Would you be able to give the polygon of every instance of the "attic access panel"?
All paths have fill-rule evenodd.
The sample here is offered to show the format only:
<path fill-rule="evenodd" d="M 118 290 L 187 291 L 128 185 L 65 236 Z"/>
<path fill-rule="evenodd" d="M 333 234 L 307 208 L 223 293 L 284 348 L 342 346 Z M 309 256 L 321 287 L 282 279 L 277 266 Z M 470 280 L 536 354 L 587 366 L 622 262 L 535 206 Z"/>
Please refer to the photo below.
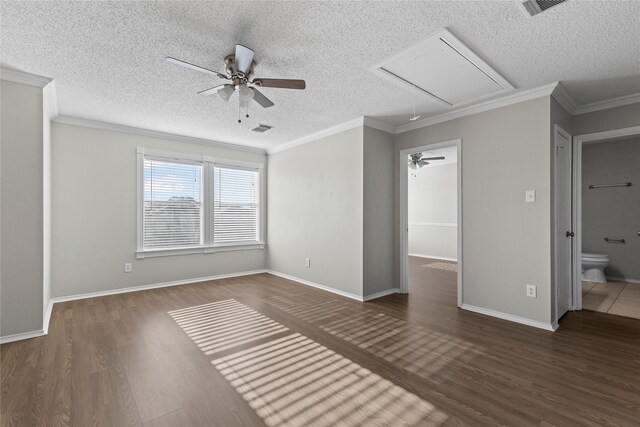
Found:
<path fill-rule="evenodd" d="M 382 77 L 388 80 L 435 100 L 444 106 L 456 106 L 474 101 L 514 89 L 513 86 L 448 31 L 444 30 L 426 40 L 386 60 L 374 67 L 373 71 Z"/>

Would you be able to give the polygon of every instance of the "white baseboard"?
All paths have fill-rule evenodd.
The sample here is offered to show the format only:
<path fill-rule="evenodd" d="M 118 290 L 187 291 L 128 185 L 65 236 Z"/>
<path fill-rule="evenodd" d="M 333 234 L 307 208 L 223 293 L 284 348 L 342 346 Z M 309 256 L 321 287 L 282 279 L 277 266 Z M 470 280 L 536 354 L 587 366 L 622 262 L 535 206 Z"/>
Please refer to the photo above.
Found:
<path fill-rule="evenodd" d="M 364 301 L 369 301 L 378 298 L 386 296 L 391 294 L 400 293 L 400 289 L 398 288 L 391 288 L 393 289 L 388 289 L 383 291 L 368 295 L 363 298 Z"/>
<path fill-rule="evenodd" d="M 265 270 L 255 270 L 249 271 L 203 277 L 188 279 L 152 284 L 133 287 L 124 288 L 80 294 L 57 297 L 52 298 L 51 301 L 54 303 L 91 298 L 119 294 L 124 293 L 141 291 L 166 287 L 190 284 L 207 281 L 223 279 L 263 273 L 268 272 Z"/>
<path fill-rule="evenodd" d="M 28 332 L 16 334 L 0 337 L 0 344 L 4 344 L 16 341 L 28 339 L 43 336 L 47 333 L 43 330 L 38 330 L 36 331 Z"/>
<path fill-rule="evenodd" d="M 254 270 L 248 271 L 196 278 L 167 282 L 124 288 L 81 294 L 56 297 L 50 299 L 43 321 L 43 329 L 36 331 L 29 332 L 0 337 L 0 344 L 47 335 L 53 304 L 61 302 L 91 298 L 152 289 L 189 284 L 213 280 L 258 274 L 267 272 L 267 270 Z"/>
<path fill-rule="evenodd" d="M 549 331 L 555 331 L 558 327 L 557 323 L 545 323 L 522 317 L 497 311 L 467 304 L 462 304 L 461 309 L 470 311 L 485 315 L 502 319 L 530 326 Z"/>
<path fill-rule="evenodd" d="M 414 253 L 408 253 L 409 257 L 410 256 L 425 258 L 429 258 L 447 261 L 457 262 L 457 258 L 450 258 L 437 256 L 420 254 Z"/>
<path fill-rule="evenodd" d="M 358 295 L 343 291 L 303 279 L 293 276 L 276 271 L 272 270 L 268 270 L 267 273 L 290 280 L 309 286 L 330 292 L 346 297 L 359 301 L 364 301 L 363 297 Z"/>
<path fill-rule="evenodd" d="M 631 279 L 622 277 L 606 276 L 607 280 L 618 281 L 622 281 L 624 282 L 636 284 L 640 284 L 640 280 L 638 279 Z"/>

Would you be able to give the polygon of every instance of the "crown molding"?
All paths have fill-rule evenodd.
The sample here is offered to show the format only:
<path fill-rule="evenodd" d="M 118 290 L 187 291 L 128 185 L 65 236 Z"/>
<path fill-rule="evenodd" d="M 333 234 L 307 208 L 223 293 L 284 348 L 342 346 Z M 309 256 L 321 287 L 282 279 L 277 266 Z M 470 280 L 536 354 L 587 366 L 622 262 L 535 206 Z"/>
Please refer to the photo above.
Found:
<path fill-rule="evenodd" d="M 391 134 L 396 134 L 396 127 L 394 126 L 370 117 L 364 116 L 363 121 L 364 126 L 377 129 Z"/>
<path fill-rule="evenodd" d="M 566 110 L 566 112 L 572 115 L 574 114 L 577 107 L 576 103 L 573 99 L 568 93 L 563 85 L 559 82 L 554 90 L 552 94 L 553 98 Z"/>
<path fill-rule="evenodd" d="M 578 106 L 573 114 L 577 115 L 592 112 L 628 105 L 636 103 L 640 103 L 640 93 L 635 93 L 629 95 L 623 96 L 601 101 L 595 102 L 590 103 Z"/>
<path fill-rule="evenodd" d="M 43 103 L 44 101 L 43 109 L 44 113 L 50 120 L 54 120 L 59 114 L 58 108 L 57 97 L 56 83 L 57 82 L 53 81 L 43 89 Z"/>
<path fill-rule="evenodd" d="M 348 121 L 325 129 L 302 137 L 267 150 L 268 154 L 272 154 L 286 150 L 326 137 L 351 129 L 363 126 L 365 123 L 364 117 L 359 117 Z"/>
<path fill-rule="evenodd" d="M 33 74 L 18 70 L 5 68 L 0 68 L 0 79 L 7 81 L 24 84 L 37 87 L 43 87 L 53 81 L 53 79 Z"/>
<path fill-rule="evenodd" d="M 170 133 L 134 127 L 70 116 L 58 116 L 53 121 L 57 123 L 66 124 L 91 128 L 118 132 L 144 136 L 158 138 L 167 139 L 175 141 L 199 144 L 217 148 L 261 154 L 266 154 L 266 150 L 262 148 L 241 145 L 192 137 Z"/>
<path fill-rule="evenodd" d="M 486 101 L 473 105 L 449 111 L 445 113 L 414 122 L 402 125 L 396 127 L 396 133 L 401 133 L 429 126 L 439 123 L 483 112 L 526 101 L 546 96 L 550 96 L 559 83 L 554 81 L 553 83 L 527 90 L 513 92 L 501 97 Z"/>

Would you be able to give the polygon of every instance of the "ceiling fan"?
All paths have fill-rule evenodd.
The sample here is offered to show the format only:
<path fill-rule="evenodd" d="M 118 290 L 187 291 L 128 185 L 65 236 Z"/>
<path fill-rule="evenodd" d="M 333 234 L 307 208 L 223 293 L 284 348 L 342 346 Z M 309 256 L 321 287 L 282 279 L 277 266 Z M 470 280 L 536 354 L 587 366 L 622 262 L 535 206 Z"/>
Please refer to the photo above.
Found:
<path fill-rule="evenodd" d="M 221 78 L 230 82 L 198 92 L 199 95 L 208 96 L 217 94 L 227 102 L 235 92 L 239 92 L 239 107 L 247 107 L 252 99 L 264 108 L 272 107 L 274 103 L 258 90 L 257 87 L 295 89 L 305 89 L 306 85 L 305 80 L 290 79 L 254 78 L 253 74 L 256 63 L 254 59 L 254 51 L 247 47 L 237 44 L 234 54 L 229 55 L 224 58 L 225 72 L 219 72 L 172 57 L 165 58 L 168 62 Z"/>
<path fill-rule="evenodd" d="M 443 156 L 422 158 L 423 153 L 415 153 L 410 155 L 410 159 L 408 163 L 409 168 L 413 170 L 424 167 L 430 163 L 428 160 L 443 160 L 446 158 Z"/>

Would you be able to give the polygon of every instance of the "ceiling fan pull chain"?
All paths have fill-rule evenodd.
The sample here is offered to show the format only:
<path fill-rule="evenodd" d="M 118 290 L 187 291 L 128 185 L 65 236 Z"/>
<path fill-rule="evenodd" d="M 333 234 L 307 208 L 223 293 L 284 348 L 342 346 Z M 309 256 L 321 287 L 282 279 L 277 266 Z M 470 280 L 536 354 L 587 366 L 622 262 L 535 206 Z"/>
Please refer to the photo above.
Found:
<path fill-rule="evenodd" d="M 241 117 L 241 107 L 240 102 L 239 100 L 238 109 L 238 123 L 241 123 L 242 122 Z"/>

